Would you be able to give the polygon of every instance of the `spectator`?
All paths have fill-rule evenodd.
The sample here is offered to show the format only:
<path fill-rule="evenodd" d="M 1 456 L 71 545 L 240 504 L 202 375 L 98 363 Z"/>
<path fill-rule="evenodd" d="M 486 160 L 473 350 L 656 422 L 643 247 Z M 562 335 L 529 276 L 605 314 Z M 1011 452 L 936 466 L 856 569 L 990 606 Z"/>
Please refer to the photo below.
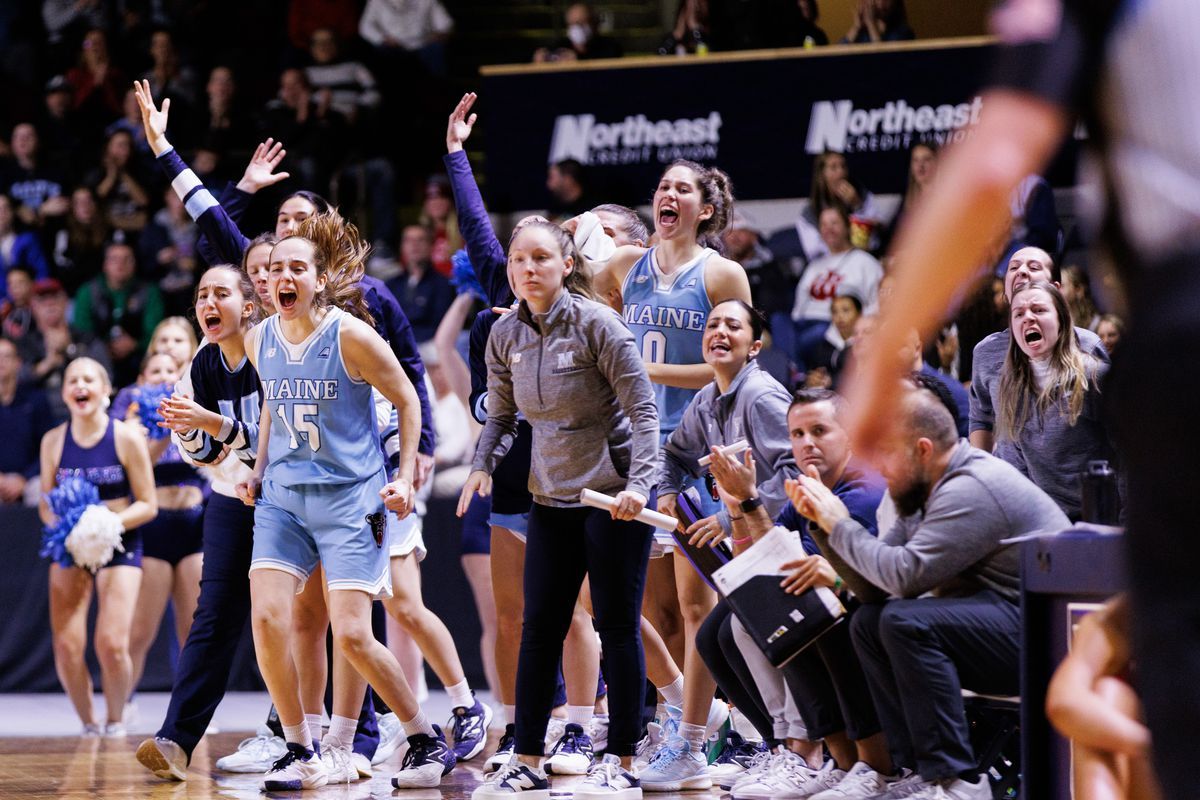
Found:
<path fill-rule="evenodd" d="M 910 151 L 910 157 L 906 191 L 902 197 L 900 205 L 881 237 L 880 247 L 881 251 L 886 251 L 905 217 L 915 209 L 923 196 L 928 190 L 936 176 L 937 166 L 937 147 L 934 142 L 915 144 Z"/>
<path fill-rule="evenodd" d="M 101 126 L 110 119 L 121 114 L 123 95 L 128 83 L 124 75 L 110 60 L 107 37 L 102 29 L 94 28 L 84 36 L 76 66 L 69 70 L 66 76 L 74 91 L 74 105 L 83 114 L 92 119 Z"/>
<path fill-rule="evenodd" d="M 123 100 L 123 112 L 122 116 L 108 125 L 103 132 L 106 137 L 111 137 L 114 132 L 121 131 L 130 135 L 134 148 L 138 155 L 146 155 L 150 153 L 149 146 L 146 141 L 135 94 L 131 88 L 125 94 Z M 148 155 L 148 161 L 153 162 L 153 155 Z M 147 163 L 145 158 L 142 163 Z"/>
<path fill-rule="evenodd" d="M 1053 190 L 1045 179 L 1037 175 L 1030 175 L 1020 182 L 1013 192 L 1010 202 L 1011 228 L 1010 237 L 1005 253 L 1011 253 L 1022 247 L 1037 247 L 1049 253 L 1056 253 L 1060 248 L 1062 231 L 1057 215 Z M 1004 260 L 1001 265 L 1008 263 Z"/>
<path fill-rule="evenodd" d="M 0 166 L 0 193 L 9 194 L 18 204 L 17 215 L 27 225 L 38 228 L 66 213 L 68 203 L 64 195 L 62 177 L 58 171 L 42 165 L 39 156 L 39 141 L 37 132 L 31 123 L 20 123 L 13 128 L 11 139 L 11 160 Z"/>
<path fill-rule="evenodd" d="M 794 350 L 798 364 L 804 365 L 811 350 L 824 335 L 832 316 L 832 299 L 839 294 L 854 294 L 860 298 L 865 313 L 874 313 L 877 309 L 877 289 L 883 273 L 879 262 L 869 254 L 850 245 L 849 217 L 840 206 L 832 205 L 822 211 L 819 218 L 821 237 L 829 252 L 809 264 L 796 289 L 792 318 L 796 325 Z"/>
<path fill-rule="evenodd" d="M 5 276 L 6 280 L 7 297 L 0 305 L 0 328 L 4 337 L 15 341 L 28 333 L 33 323 L 31 303 L 35 278 L 32 268 L 20 263 L 10 268 Z"/>
<path fill-rule="evenodd" d="M 976 449 L 957 437 L 950 413 L 930 391 L 912 388 L 903 395 L 897 435 L 880 443 L 878 461 L 901 518 L 877 539 L 850 517 L 845 505 L 819 481 L 805 475 L 788 488 L 798 511 L 818 524 L 811 532 L 825 556 L 863 604 L 855 613 L 850 625 L 855 650 L 861 662 L 896 768 L 914 772 L 888 783 L 893 795 L 991 800 L 988 776 L 978 774 L 979 765 L 970 743 L 960 687 L 979 692 L 1009 695 L 1018 693 L 1022 626 L 1019 605 L 1019 560 L 1017 548 L 1000 544 L 1007 538 L 1063 530 L 1069 521 L 1051 499 L 1010 465 Z"/>
<path fill-rule="evenodd" d="M 769 249 L 762 243 L 761 234 L 752 219 L 742 211 L 735 209 L 729 226 L 722 235 L 726 257 L 738 263 L 745 269 L 752 293 L 753 305 L 770 318 L 777 313 L 787 314 L 791 309 L 790 299 L 794 293 L 794 284 L 780 266 Z M 773 329 L 776 322 L 772 319 Z"/>
<path fill-rule="evenodd" d="M 43 114 L 37 127 L 41 132 L 41 144 L 46 163 L 72 181 L 80 174 L 83 144 L 83 134 L 79 117 L 74 108 L 71 87 L 62 75 L 50 78 L 45 87 Z"/>
<path fill-rule="evenodd" d="M 616 40 L 598 33 L 598 22 L 594 10 L 586 3 L 573 3 L 566 8 L 564 18 L 567 34 L 547 47 L 540 47 L 534 52 L 533 61 L 537 63 L 583 60 L 607 58 L 620 58 L 623 54 L 622 48 Z"/>
<path fill-rule="evenodd" d="M 293 173 L 299 180 L 302 187 L 326 194 L 333 173 L 340 163 L 340 155 L 344 148 L 345 119 L 331 107 L 329 96 L 315 97 L 303 69 L 291 68 L 281 73 L 278 96 L 268 103 L 260 122 L 264 140 L 269 135 L 282 142 L 286 142 Z"/>
<path fill-rule="evenodd" d="M 108 24 L 107 5 L 99 0 L 42 0 L 42 19 L 50 42 L 55 43 L 61 42 L 72 31 L 81 26 L 89 26 L 95 29 L 104 29 Z"/>
<path fill-rule="evenodd" d="M 863 305 L 861 299 L 853 292 L 844 292 L 834 297 L 831 302 L 831 319 L 822 339 L 813 347 L 811 359 L 806 362 L 805 387 L 810 388 L 836 388 L 852 344 L 858 345 L 862 332 L 859 327 L 863 317 Z"/>
<path fill-rule="evenodd" d="M 909 25 L 904 0 L 858 0 L 853 23 L 841 42 L 845 44 L 868 43 L 909 40 L 916 39 L 915 33 Z"/>
<path fill-rule="evenodd" d="M 570 219 L 592 208 L 595 204 L 586 192 L 585 167 L 575 159 L 565 159 L 548 166 L 546 186 L 552 198 L 546 215 L 553 219 Z"/>
<path fill-rule="evenodd" d="M 1124 323 L 1121 317 L 1110 313 L 1102 316 L 1096 330 L 1098 336 L 1107 352 L 1111 356 L 1117 347 L 1124 332 Z"/>
<path fill-rule="evenodd" d="M 786 39 L 783 46 L 800 46 L 804 47 L 823 46 L 829 43 L 828 37 L 824 30 L 817 25 L 819 18 L 819 9 L 817 0 L 795 0 L 795 13 L 784 17 L 788 24 L 785 25 Z"/>
<path fill-rule="evenodd" d="M 454 289 L 446 278 L 435 270 L 430 260 L 431 244 L 428 230 L 420 225 L 409 225 L 404 228 L 400 247 L 400 261 L 403 272 L 385 284 L 395 296 L 412 326 L 413 334 L 419 343 L 432 339 L 440 321 L 455 299 L 456 294 Z"/>
<path fill-rule="evenodd" d="M 155 214 L 139 241 L 144 279 L 157 284 L 162 294 L 166 315 L 185 315 L 193 305 L 193 292 L 196 280 L 198 229 L 175 191 L 169 187 L 163 193 L 164 207 Z"/>
<path fill-rule="evenodd" d="M 1097 332 L 1101 318 L 1091 293 L 1090 278 L 1087 272 L 1079 266 L 1070 265 L 1063 268 L 1061 274 L 1062 280 L 1061 291 L 1070 311 L 1073 326 Z"/>
<path fill-rule="evenodd" d="M 435 269 L 443 275 L 449 277 L 453 269 L 451 255 L 463 246 L 462 237 L 459 231 L 457 215 L 452 204 L 452 192 L 448 180 L 443 176 L 437 175 L 430 178 L 426 184 L 423 204 L 419 222 L 430 234 L 432 241 L 432 251 L 430 257 Z"/>
<path fill-rule="evenodd" d="M 73 313 L 73 323 L 81 332 L 92 334 L 106 342 L 117 383 L 126 385 L 136 381 L 141 359 L 149 344 L 153 329 L 164 317 L 163 301 L 157 287 L 142 282 L 136 276 L 136 262 L 133 249 L 129 245 L 115 242 L 106 247 L 101 275 L 86 283 L 76 292 Z"/>
<path fill-rule="evenodd" d="M 9 270 L 17 266 L 25 266 L 31 269 L 38 278 L 49 277 L 48 263 L 37 239 L 31 232 L 21 230 L 15 212 L 13 199 L 7 195 L 0 194 L 0 301 L 7 299 L 6 282 L 3 278 Z"/>
<path fill-rule="evenodd" d="M 344 117 L 351 127 L 358 130 L 366 127 L 359 122 L 366 123 L 380 104 L 380 95 L 376 87 L 376 81 L 370 70 L 359 61 L 342 58 L 340 43 L 334 31 L 328 28 L 318 28 L 312 34 L 308 50 L 313 63 L 304 69 L 309 84 L 319 100 Z"/>
<path fill-rule="evenodd" d="M 112 231 L 100 211 L 95 195 L 89 187 L 81 186 L 71 193 L 68 212 L 64 227 L 56 232 L 54 240 L 53 258 L 55 275 L 69 293 L 73 293 L 85 281 L 99 273 L 103 259 L 104 247 Z"/>
<path fill-rule="evenodd" d="M 148 180 L 141 175 L 133 155 L 133 138 L 126 130 L 116 130 L 108 137 L 99 166 L 89 174 L 86 183 L 94 189 L 108 225 L 113 229 L 134 237 L 145 227 L 148 217 L 149 194 L 147 190 Z"/>
<path fill-rule="evenodd" d="M 176 114 L 195 107 L 197 96 L 198 79 L 192 67 L 181 62 L 172 33 L 163 27 L 151 33 L 149 50 L 152 61 L 152 67 L 141 75 L 142 80 L 148 81 L 153 95 L 159 97 L 170 97 L 178 104 L 185 104 L 184 108 L 176 108 Z M 135 100 L 133 105 L 134 115 L 140 128 L 140 117 Z"/>
<path fill-rule="evenodd" d="M 454 27 L 454 22 L 439 0 L 368 0 L 359 24 L 359 34 L 368 43 L 381 50 L 401 53 L 417 58 L 431 75 L 440 76 L 445 74 L 445 43 Z"/>
<path fill-rule="evenodd" d="M 290 0 L 288 14 L 288 34 L 291 45 L 299 51 L 309 49 L 313 39 L 319 31 L 327 31 L 337 39 L 344 42 L 352 40 L 358 33 L 358 16 L 356 12 L 357 4 L 350 4 L 337 0 Z"/>
<path fill-rule="evenodd" d="M 826 152 L 815 157 L 809 202 L 797 219 L 794 229 L 786 229 L 775 234 L 767 244 L 779 259 L 789 259 L 792 273 L 798 277 L 806 265 L 829 252 L 820 232 L 819 218 L 825 209 L 834 205 L 842 207 L 855 225 L 855 247 L 870 249 L 878 240 L 878 229 L 882 222 L 882 214 L 872 193 L 850 177 L 846 158 L 842 153 Z"/>
<path fill-rule="evenodd" d="M 970 443 L 991 453 L 995 443 L 994 430 L 997 411 L 1000 406 L 998 394 L 1000 373 L 1010 345 L 1011 331 L 1006 313 L 1004 330 L 987 336 L 974 347 L 971 367 L 969 435 Z M 1026 247 L 1012 254 L 1004 279 L 1002 296 L 996 298 L 995 303 L 1009 303 L 1017 290 L 1034 281 L 1046 281 L 1057 283 L 1059 272 L 1052 258 L 1045 251 L 1035 247 Z M 1075 333 L 1079 350 L 1105 362 L 1110 361 L 1107 352 L 1096 335 L 1084 329 L 1076 328 Z"/>
<path fill-rule="evenodd" d="M 236 102 L 237 86 L 232 69 L 226 66 L 216 66 L 211 71 L 205 87 L 205 103 L 195 111 L 196 122 L 192 140 L 201 143 L 205 148 L 214 152 L 222 159 L 241 160 L 253 137 L 251 127 L 243 109 Z"/>
<path fill-rule="evenodd" d="M 56 279 L 41 279 L 34 285 L 31 305 L 34 325 L 32 329 L 16 343 L 26 371 L 25 377 L 45 392 L 55 421 L 67 419 L 68 413 L 61 395 L 64 371 L 67 364 L 78 357 L 87 356 L 107 366 L 110 362 L 107 349 L 102 342 L 90 334 L 71 327 L 67 319 L 68 297 L 61 284 Z"/>
<path fill-rule="evenodd" d="M 1015 290 L 1012 297 L 1009 347 L 999 380 L 996 410 L 996 452 L 1049 494 L 1071 520 L 1080 520 L 1082 508 L 1079 477 L 1093 460 L 1105 460 L 1115 464 L 1117 460 L 1101 411 L 1100 384 L 1109 364 L 1080 352 L 1071 325 L 1071 316 L 1061 292 L 1047 281 L 1030 282 Z"/>
<path fill-rule="evenodd" d="M 39 451 L 41 436 L 54 424 L 45 394 L 40 389 L 20 383 L 21 361 L 15 343 L 7 338 L 0 338 L 0 429 L 4 432 L 5 446 L 0 449 L 0 506 L 22 503 L 29 479 L 36 479 L 39 469 Z"/>
<path fill-rule="evenodd" d="M 680 0 L 675 17 L 675 24 L 660 43 L 657 50 L 660 55 L 670 55 L 707 54 L 710 40 L 709 5 L 708 0 Z"/>

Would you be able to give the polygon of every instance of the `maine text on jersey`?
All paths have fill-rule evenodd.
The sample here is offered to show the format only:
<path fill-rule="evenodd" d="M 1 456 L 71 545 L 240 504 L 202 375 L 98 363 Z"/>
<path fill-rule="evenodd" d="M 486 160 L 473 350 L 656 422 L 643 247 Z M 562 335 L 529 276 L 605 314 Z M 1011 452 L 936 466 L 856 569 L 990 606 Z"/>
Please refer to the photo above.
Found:
<path fill-rule="evenodd" d="M 623 317 L 627 324 L 637 324 L 656 327 L 698 331 L 704 331 L 706 315 L 704 311 L 687 308 L 678 308 L 666 306 L 652 306 L 639 303 L 629 303 L 624 306 Z"/>
<path fill-rule="evenodd" d="M 284 378 L 263 380 L 263 385 L 267 400 L 287 399 L 302 400 L 338 400 L 338 379 L 316 379 Z"/>

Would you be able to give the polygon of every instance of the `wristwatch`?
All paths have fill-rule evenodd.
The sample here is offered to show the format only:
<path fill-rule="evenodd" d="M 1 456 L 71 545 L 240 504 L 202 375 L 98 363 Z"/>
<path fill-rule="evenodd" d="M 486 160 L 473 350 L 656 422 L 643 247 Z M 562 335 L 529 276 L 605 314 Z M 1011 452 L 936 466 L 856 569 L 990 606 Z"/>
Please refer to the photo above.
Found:
<path fill-rule="evenodd" d="M 763 502 L 761 498 L 757 496 L 741 501 L 740 508 L 743 514 L 748 514 L 763 506 Z"/>

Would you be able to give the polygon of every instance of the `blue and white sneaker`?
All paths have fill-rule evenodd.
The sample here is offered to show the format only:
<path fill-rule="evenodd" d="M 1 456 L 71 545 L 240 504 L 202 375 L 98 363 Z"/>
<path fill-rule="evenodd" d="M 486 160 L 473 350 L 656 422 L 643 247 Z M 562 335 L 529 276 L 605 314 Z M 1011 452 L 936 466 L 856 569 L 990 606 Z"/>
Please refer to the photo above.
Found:
<path fill-rule="evenodd" d="M 485 774 L 493 773 L 508 764 L 515 750 L 515 728 L 514 724 L 507 724 L 504 733 L 500 738 L 497 750 L 485 762 L 481 771 Z"/>
<path fill-rule="evenodd" d="M 750 767 L 752 761 L 756 755 L 767 750 L 765 743 L 747 741 L 735 731 L 731 730 L 728 734 L 724 745 L 714 761 L 707 767 L 707 774 L 720 786 L 722 779 L 733 779 L 742 774 Z"/>
<path fill-rule="evenodd" d="M 659 749 L 644 771 L 639 772 L 642 787 L 645 791 L 668 792 L 691 790 L 705 790 L 711 788 L 713 782 L 706 772 L 708 764 L 703 753 L 693 752 L 689 743 L 681 737 L 676 736 L 667 740 Z"/>
<path fill-rule="evenodd" d="M 302 745 L 294 743 L 287 743 L 286 748 L 287 752 L 274 763 L 263 779 L 262 788 L 266 791 L 284 791 L 317 788 L 327 784 L 329 776 L 320 758 L 312 751 Z"/>
<path fill-rule="evenodd" d="M 579 724 L 569 723 L 565 727 L 563 734 L 551 749 L 549 758 L 545 761 L 545 770 L 548 774 L 563 775 L 586 775 L 594 762 L 594 757 L 591 739 Z"/>
<path fill-rule="evenodd" d="M 400 771 L 393 776 L 391 782 L 393 787 L 398 789 L 438 787 L 443 777 L 453 769 L 456 763 L 456 758 L 439 727 L 434 724 L 435 737 L 424 734 L 416 734 L 408 737 L 409 748 L 403 759 Z"/>
<path fill-rule="evenodd" d="M 402 725 L 395 713 L 390 712 L 377 716 L 377 723 L 379 735 L 379 742 L 375 753 L 371 760 L 371 765 L 378 765 L 390 758 L 405 740 Z"/>
<path fill-rule="evenodd" d="M 584 780 L 574 786 L 574 796 L 581 800 L 641 800 L 642 796 L 641 784 L 636 774 L 622 768 L 619 758 L 613 755 L 606 755 L 603 760 L 593 765 Z"/>
<path fill-rule="evenodd" d="M 486 745 L 488 728 L 493 718 L 493 710 L 487 705 L 476 699 L 471 707 L 458 707 L 453 710 L 451 719 L 448 724 L 450 730 L 454 753 L 458 761 L 467 761 L 478 755 Z"/>
<path fill-rule="evenodd" d="M 471 796 L 473 800 L 511 800 L 517 796 L 527 800 L 550 800 L 550 784 L 543 769 L 528 766 L 519 762 L 514 755 L 491 779 L 475 789 Z"/>
<path fill-rule="evenodd" d="M 661 724 L 654 722 L 649 722 L 646 728 L 646 734 L 639 742 L 635 750 L 634 767 L 639 773 L 644 770 L 667 738 Z"/>

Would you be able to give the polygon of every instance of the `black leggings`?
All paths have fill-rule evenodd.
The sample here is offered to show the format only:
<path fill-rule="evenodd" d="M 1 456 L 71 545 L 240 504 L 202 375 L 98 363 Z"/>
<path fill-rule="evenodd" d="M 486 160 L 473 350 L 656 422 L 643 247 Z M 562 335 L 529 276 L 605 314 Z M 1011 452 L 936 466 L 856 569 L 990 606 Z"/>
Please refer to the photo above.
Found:
<path fill-rule="evenodd" d="M 732 612 L 727 602 L 721 599 L 699 629 L 696 638 L 697 650 L 726 698 L 745 716 L 764 741 L 772 742 L 774 735 L 772 720 L 759 694 L 751 672 L 746 664 L 734 639 L 730 625 Z"/>
<path fill-rule="evenodd" d="M 641 607 L 651 540 L 651 528 L 643 523 L 614 521 L 607 511 L 578 507 L 560 508 L 533 504 L 530 514 L 525 555 L 524 582 L 525 606 L 517 675 L 516 753 L 540 757 L 556 683 L 556 674 L 575 605 L 585 574 L 589 576 L 595 627 L 600 636 L 606 664 L 610 719 L 608 752 L 618 756 L 633 756 L 640 737 L 645 666 L 640 631 Z"/>

